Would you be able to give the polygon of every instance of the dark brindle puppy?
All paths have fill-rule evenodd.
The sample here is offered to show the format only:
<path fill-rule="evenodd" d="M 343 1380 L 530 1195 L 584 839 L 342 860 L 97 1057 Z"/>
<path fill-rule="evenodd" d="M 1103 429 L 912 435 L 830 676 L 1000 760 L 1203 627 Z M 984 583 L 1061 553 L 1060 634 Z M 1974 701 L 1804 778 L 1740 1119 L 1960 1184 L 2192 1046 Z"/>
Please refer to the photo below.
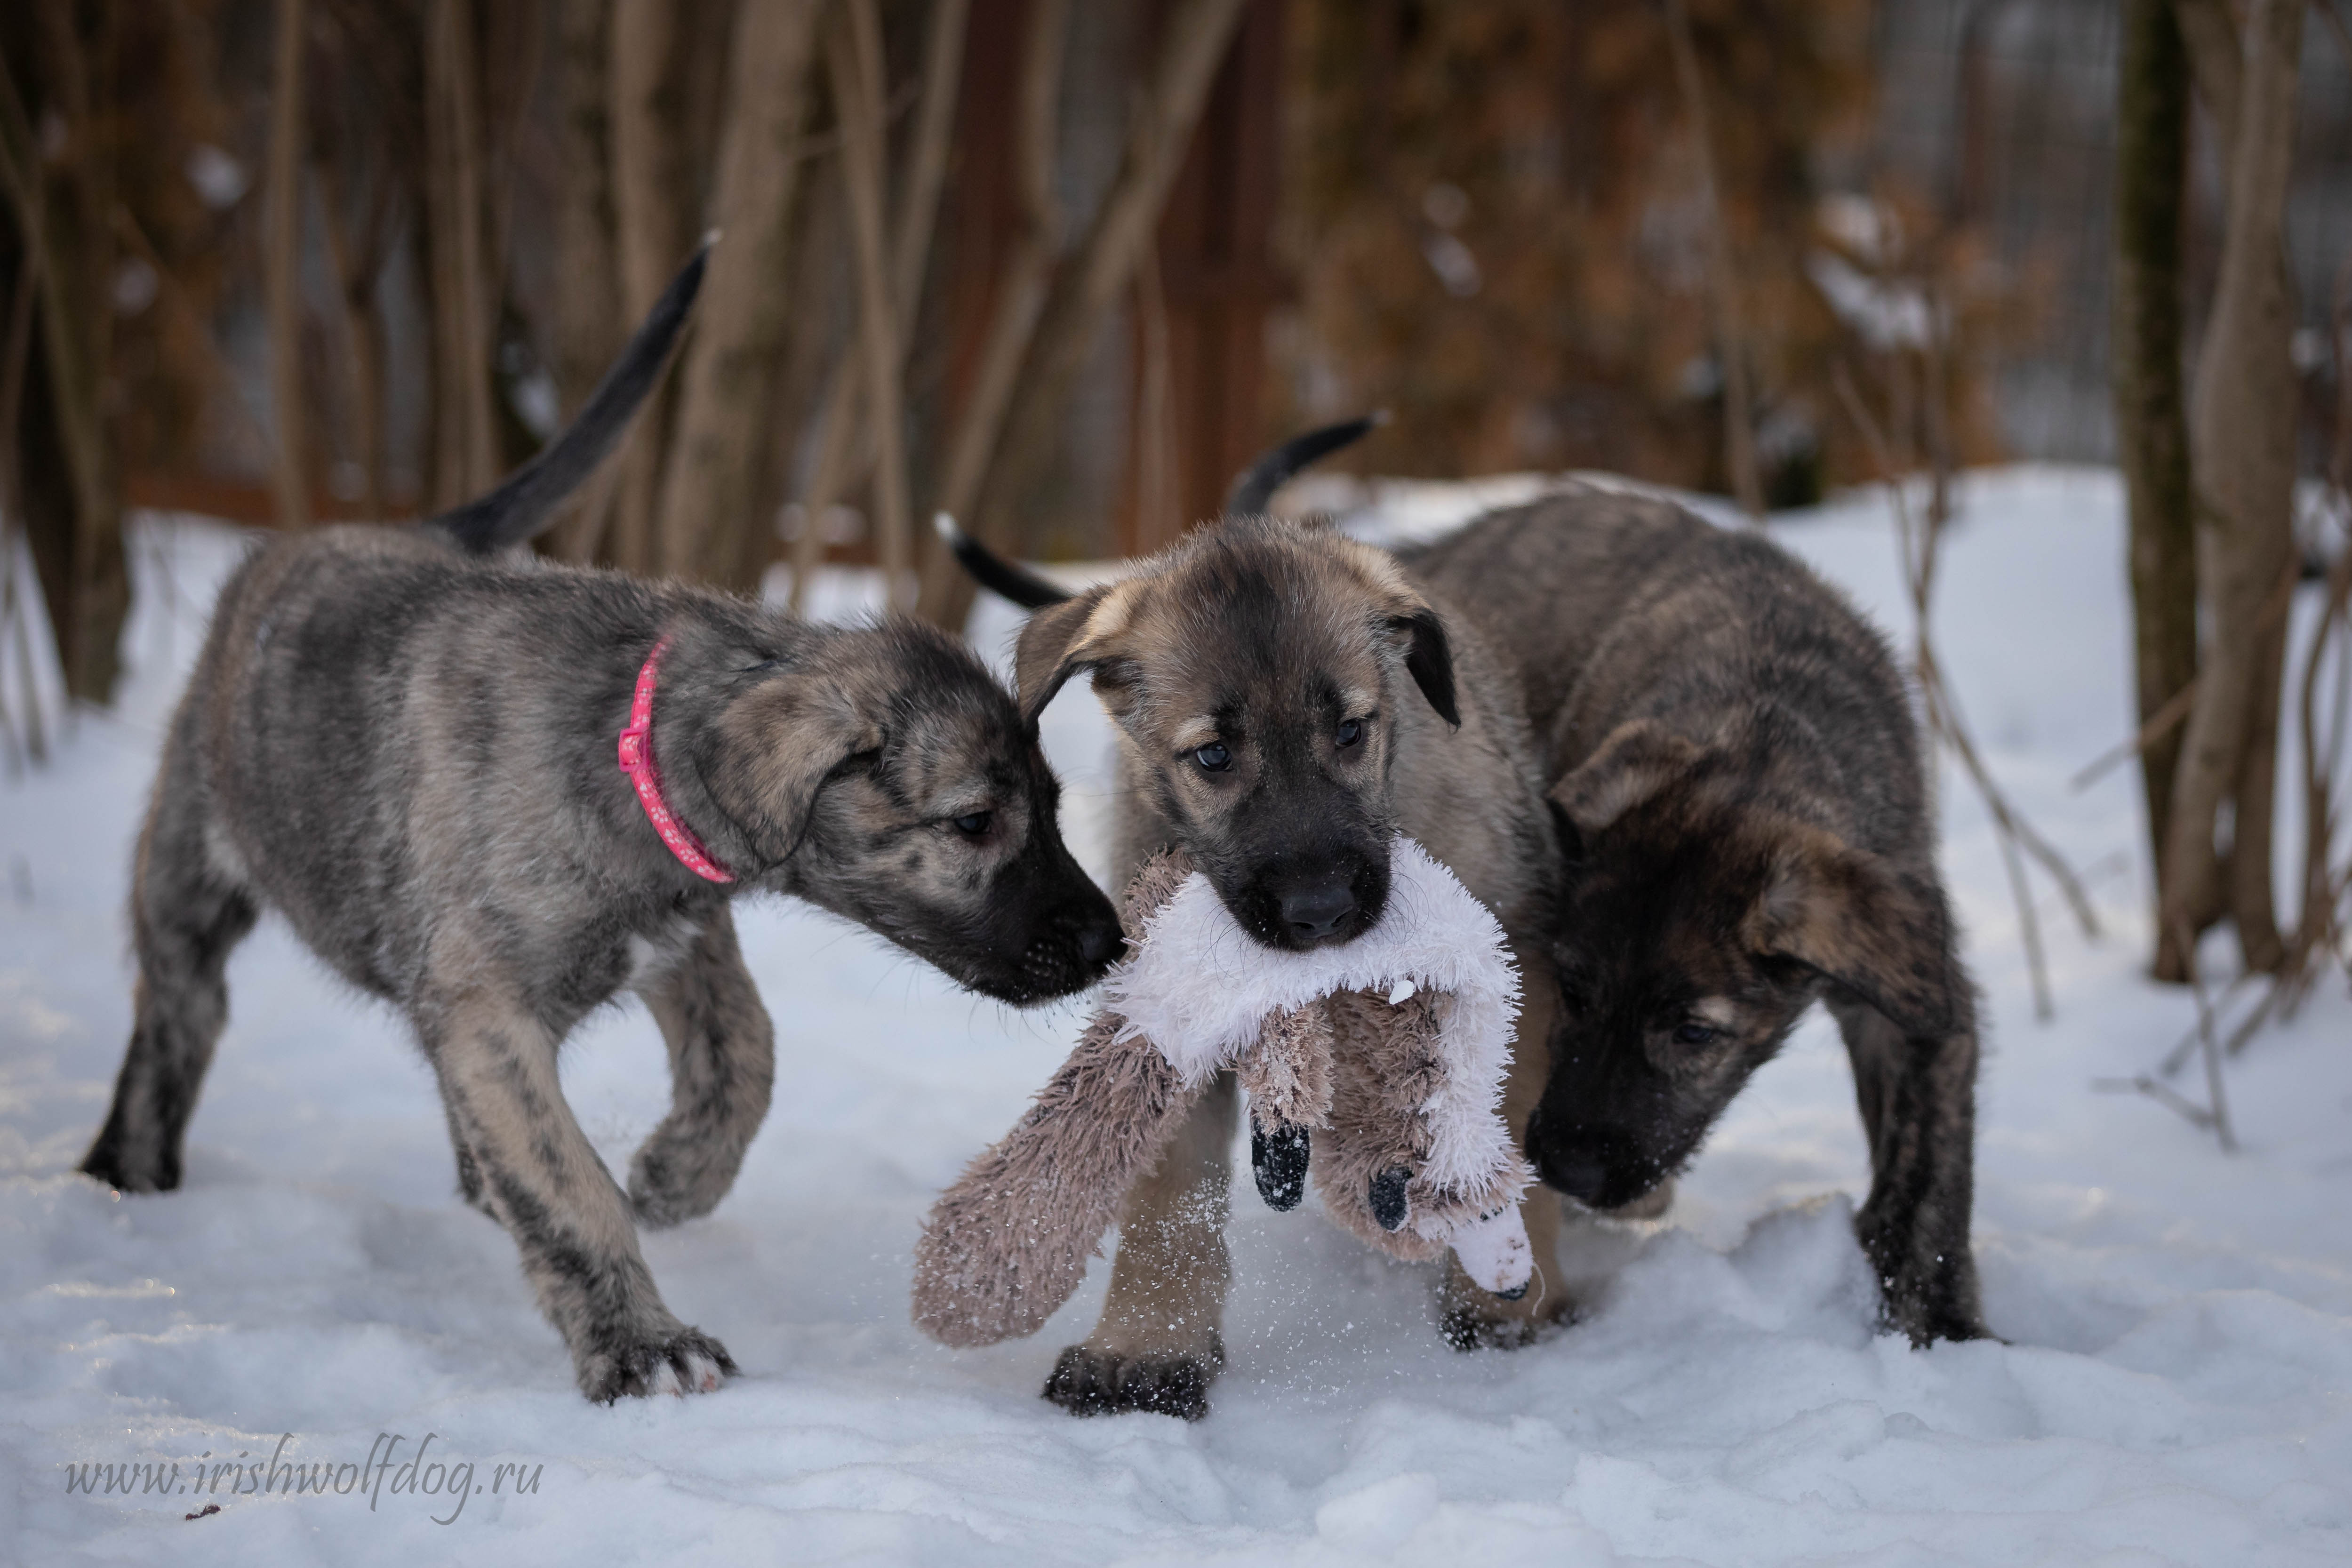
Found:
<path fill-rule="evenodd" d="M 976 989 L 1019 1005 L 1070 992 L 1096 979 L 1119 945 L 1112 908 L 1066 852 L 1055 824 L 1057 787 L 1010 697 L 959 643 L 909 622 L 821 628 L 713 592 L 487 556 L 530 536 L 612 443 L 658 373 L 700 276 L 697 258 L 568 434 L 541 460 L 483 500 L 423 529 L 328 529 L 271 540 L 231 577 L 169 734 L 136 861 L 131 908 L 140 971 L 133 1030 L 109 1118 L 81 1169 L 127 1193 L 175 1187 L 184 1133 L 226 1013 L 226 959 L 268 907 L 347 981 L 405 1011 L 439 1079 L 465 1195 L 504 1225 L 590 1398 L 713 1387 L 732 1365 L 721 1346 L 667 1310 L 641 1257 L 635 1230 L 706 1214 L 728 1190 L 771 1100 L 772 1027 L 736 946 L 730 900 L 747 889 L 795 894 L 877 931 Z M 674 1079 L 673 1108 L 635 1155 L 625 1194 L 600 1162 L 563 1101 L 557 1047 L 580 1019 L 625 986 L 643 996 L 666 1036 Z M 662 638 L 649 740 L 668 807 L 731 882 L 708 880 L 666 846 L 615 759 L 642 668 Z"/>
<path fill-rule="evenodd" d="M 1553 960 L 1561 998 L 1549 1081 L 1528 1132 L 1528 1153 L 1549 1184 L 1595 1208 L 1619 1207 L 1649 1194 L 1688 1161 L 1720 1112 L 1817 997 L 1833 1012 L 1849 1050 L 1875 1174 L 1857 1230 L 1881 1281 L 1885 1319 L 1918 1342 L 1983 1334 L 1969 1237 L 1976 1039 L 1972 996 L 1935 865 L 1935 830 L 1906 689 L 1883 641 L 1835 592 L 1760 535 L 1720 531 L 1665 501 L 1582 489 L 1488 518 L 1406 559 L 1413 571 L 1465 605 L 1518 670 L 1536 731 L 1545 739 L 1565 858 Z"/>
<path fill-rule="evenodd" d="M 1325 529 L 1251 515 L 1297 463 L 1361 433 L 1361 424 L 1299 438 L 1244 479 L 1222 524 L 1200 530 L 1109 584 L 1072 598 L 961 540 L 951 541 L 982 581 L 1038 610 L 1019 638 L 1016 665 L 1024 712 L 1033 718 L 1069 679 L 1088 674 L 1118 733 L 1118 878 L 1163 846 L 1185 848 L 1245 931 L 1270 948 L 1347 942 L 1379 921 L 1387 899 L 1387 840 L 1400 830 L 1419 840 L 1496 914 L 1529 981 L 1518 1039 L 1539 1043 L 1549 1028 L 1547 883 L 1557 849 L 1516 681 L 1441 594 L 1401 569 L 1392 556 Z M 1087 1341 L 1063 1352 L 1045 1395 L 1079 1414 L 1143 1408 L 1198 1417 L 1224 1357 L 1218 1329 L 1229 1276 L 1223 1231 L 1237 1099 L 1229 1073 L 1201 1101 L 1160 1167 L 1127 1196 L 1104 1313 Z M 1507 1338 L 1557 1307 L 1556 1287 L 1502 1302 L 1450 1268 L 1444 1292 L 1449 1321 L 1475 1318 Z M 1524 1212 L 1539 1274 L 1556 1282 L 1557 1199 L 1538 1188 Z M 1504 1110 L 1517 1131 L 1541 1089 L 1542 1073 L 1513 1071 Z M 1295 1184 L 1304 1172 L 1264 1169 L 1299 1152 L 1255 1144 L 1264 1191 Z M 1538 1046 L 1516 1052 L 1519 1063 L 1540 1061 Z"/>

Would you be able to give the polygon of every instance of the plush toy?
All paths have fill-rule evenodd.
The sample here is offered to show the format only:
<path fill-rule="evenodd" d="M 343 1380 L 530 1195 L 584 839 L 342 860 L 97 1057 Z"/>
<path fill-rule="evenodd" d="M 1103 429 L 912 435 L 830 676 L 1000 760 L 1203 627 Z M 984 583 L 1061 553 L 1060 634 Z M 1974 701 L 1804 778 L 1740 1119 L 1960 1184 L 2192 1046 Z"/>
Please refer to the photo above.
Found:
<path fill-rule="evenodd" d="M 1508 1300 L 1526 1290 L 1533 1262 L 1517 1204 L 1532 1179 L 1498 1113 L 1519 989 L 1498 922 L 1448 871 L 1410 839 L 1392 841 L 1389 903 L 1380 922 L 1348 944 L 1297 952 L 1271 951 L 1249 938 L 1181 853 L 1155 856 L 1129 882 L 1121 911 L 1131 951 L 1106 983 L 1107 1005 L 1021 1121 L 937 1201 L 917 1247 L 913 1316 L 924 1331 L 952 1346 L 982 1345 L 1035 1331 L 1076 1289 L 1132 1183 L 1148 1173 L 1214 1073 L 1231 1067 L 1250 1096 L 1254 1169 L 1260 1194 L 1278 1211 L 1297 1205 L 1310 1173 L 1328 1211 L 1350 1233 L 1402 1259 L 1431 1260 L 1451 1248 L 1475 1284 Z"/>

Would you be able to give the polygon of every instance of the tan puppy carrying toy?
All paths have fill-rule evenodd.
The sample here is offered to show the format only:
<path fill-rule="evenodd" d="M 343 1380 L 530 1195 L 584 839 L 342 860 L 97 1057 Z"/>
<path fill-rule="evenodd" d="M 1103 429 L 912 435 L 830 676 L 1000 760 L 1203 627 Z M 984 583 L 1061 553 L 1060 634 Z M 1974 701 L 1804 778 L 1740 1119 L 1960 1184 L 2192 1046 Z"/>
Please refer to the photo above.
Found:
<path fill-rule="evenodd" d="M 1508 1300 L 1527 1289 L 1533 1261 L 1517 1203 L 1532 1180 L 1499 1111 L 1519 990 L 1499 923 L 1448 871 L 1409 838 L 1392 840 L 1391 903 L 1377 926 L 1344 945 L 1280 952 L 1249 941 L 1204 879 L 1176 851 L 1147 860 L 1128 888 L 1120 912 L 1130 951 L 1106 983 L 1107 1005 L 1020 1121 L 937 1201 L 917 1247 L 913 1316 L 923 1331 L 950 1346 L 981 1345 L 1034 1332 L 1075 1290 L 1131 1184 L 1152 1170 L 1194 1100 L 1221 1069 L 1233 1068 L 1251 1098 L 1254 1165 L 1259 1193 L 1277 1211 L 1297 1205 L 1310 1171 L 1327 1208 L 1341 1226 L 1400 1259 L 1432 1260 L 1451 1248 L 1475 1284 Z"/>

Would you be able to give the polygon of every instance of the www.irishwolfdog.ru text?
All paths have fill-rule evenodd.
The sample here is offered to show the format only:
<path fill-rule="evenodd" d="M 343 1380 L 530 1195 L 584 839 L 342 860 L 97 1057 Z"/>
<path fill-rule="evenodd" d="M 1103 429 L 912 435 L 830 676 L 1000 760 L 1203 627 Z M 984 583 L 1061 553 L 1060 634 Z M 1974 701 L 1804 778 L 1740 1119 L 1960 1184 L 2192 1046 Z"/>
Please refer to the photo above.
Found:
<path fill-rule="evenodd" d="M 210 1450 L 187 1460 L 78 1461 L 64 1464 L 66 1493 L 102 1498 L 187 1500 L 194 1508 L 190 1519 L 222 1511 L 223 1500 L 273 1495 L 363 1498 L 369 1510 L 376 1512 L 383 1497 L 421 1500 L 436 1524 L 453 1524 L 474 1496 L 537 1495 L 544 1465 L 506 1461 L 484 1465 L 434 1453 L 436 1433 L 413 1442 L 405 1434 L 379 1433 L 363 1461 L 340 1461 L 288 1455 L 293 1435 L 282 1436 L 266 1459 L 242 1449 L 232 1457 L 217 1457 Z"/>

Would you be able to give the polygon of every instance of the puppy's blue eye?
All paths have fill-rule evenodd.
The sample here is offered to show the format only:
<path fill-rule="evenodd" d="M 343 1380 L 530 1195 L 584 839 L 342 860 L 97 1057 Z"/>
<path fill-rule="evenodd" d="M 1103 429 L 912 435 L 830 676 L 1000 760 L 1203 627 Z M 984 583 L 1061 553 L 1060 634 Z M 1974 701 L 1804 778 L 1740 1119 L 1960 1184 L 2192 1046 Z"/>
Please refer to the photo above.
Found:
<path fill-rule="evenodd" d="M 1686 1022 L 1677 1026 L 1674 1032 L 1673 1038 L 1676 1044 L 1690 1047 L 1703 1047 L 1713 1043 L 1718 1037 L 1719 1030 L 1703 1024 Z"/>
<path fill-rule="evenodd" d="M 1224 743 L 1213 742 L 1197 749 L 1194 753 L 1197 763 L 1207 772 L 1224 772 L 1231 765 L 1231 754 Z"/>
<path fill-rule="evenodd" d="M 1339 726 L 1336 736 L 1336 743 L 1341 748 L 1352 747 L 1360 741 L 1363 731 L 1363 723 L 1354 718 L 1344 721 Z"/>
<path fill-rule="evenodd" d="M 958 817 L 953 822 L 953 826 L 961 833 L 975 837 L 986 833 L 992 821 L 992 812 L 983 811 Z"/>

